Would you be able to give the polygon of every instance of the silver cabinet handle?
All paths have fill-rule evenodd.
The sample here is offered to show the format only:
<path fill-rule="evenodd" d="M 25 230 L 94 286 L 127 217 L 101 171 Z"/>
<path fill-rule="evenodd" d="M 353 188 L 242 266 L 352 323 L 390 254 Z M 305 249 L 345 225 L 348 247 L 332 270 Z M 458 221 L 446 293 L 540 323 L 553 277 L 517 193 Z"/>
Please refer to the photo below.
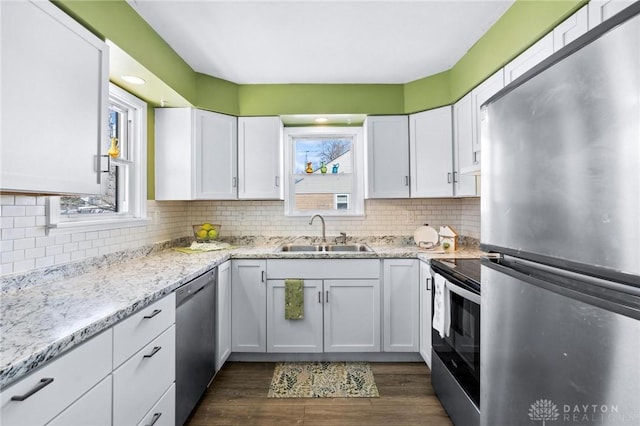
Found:
<path fill-rule="evenodd" d="M 233 177 L 232 180 L 232 187 L 235 188 L 237 187 L 237 177 Z"/>
<path fill-rule="evenodd" d="M 276 176 L 275 179 L 275 186 L 278 187 L 279 187 L 279 176 Z"/>
<path fill-rule="evenodd" d="M 429 277 L 427 278 L 426 279 L 426 290 L 429 291 L 431 290 L 430 284 L 431 280 L 431 278 Z"/>
<path fill-rule="evenodd" d="M 50 384 L 54 381 L 54 378 L 42 378 L 39 383 L 25 394 L 21 395 L 12 396 L 11 399 L 13 401 L 23 401 L 30 397 Z"/>
<path fill-rule="evenodd" d="M 154 310 L 150 315 L 146 315 L 142 318 L 146 319 L 150 319 L 154 317 L 163 311 L 159 309 L 154 309 Z"/>
<path fill-rule="evenodd" d="M 454 183 L 458 183 L 458 176 L 457 178 L 458 172 L 453 172 L 453 181 Z"/>
<path fill-rule="evenodd" d="M 154 356 L 161 348 L 161 346 L 155 346 L 150 354 L 148 354 L 144 355 L 144 358 L 150 358 Z"/>
<path fill-rule="evenodd" d="M 448 183 L 452 183 L 452 173 L 447 173 L 447 181 Z"/>
<path fill-rule="evenodd" d="M 405 186 L 409 186 L 409 177 L 407 176 L 405 176 Z"/>
<path fill-rule="evenodd" d="M 326 294 L 326 303 L 329 303 L 329 292 L 327 289 Z"/>
<path fill-rule="evenodd" d="M 265 271 L 261 271 L 261 282 L 264 282 L 265 280 Z"/>
<path fill-rule="evenodd" d="M 153 418 L 152 416 L 151 422 L 147 425 L 145 426 L 153 426 L 158 420 L 161 417 L 162 413 L 154 413 Z"/>
<path fill-rule="evenodd" d="M 322 303 L 321 298 L 321 291 L 319 291 L 318 294 L 318 303 L 320 304 Z"/>

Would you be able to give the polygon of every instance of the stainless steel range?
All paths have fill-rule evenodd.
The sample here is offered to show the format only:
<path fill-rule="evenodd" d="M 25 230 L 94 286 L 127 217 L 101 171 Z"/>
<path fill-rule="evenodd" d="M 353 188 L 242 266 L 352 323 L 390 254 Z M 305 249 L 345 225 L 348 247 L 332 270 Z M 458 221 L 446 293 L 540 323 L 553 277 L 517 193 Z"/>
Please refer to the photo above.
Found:
<path fill-rule="evenodd" d="M 480 278 L 481 264 L 480 259 L 441 259 L 431 261 L 431 272 L 434 284 L 432 294 L 433 311 L 432 348 L 432 384 L 441 402 L 455 425 L 479 425 L 480 387 Z"/>

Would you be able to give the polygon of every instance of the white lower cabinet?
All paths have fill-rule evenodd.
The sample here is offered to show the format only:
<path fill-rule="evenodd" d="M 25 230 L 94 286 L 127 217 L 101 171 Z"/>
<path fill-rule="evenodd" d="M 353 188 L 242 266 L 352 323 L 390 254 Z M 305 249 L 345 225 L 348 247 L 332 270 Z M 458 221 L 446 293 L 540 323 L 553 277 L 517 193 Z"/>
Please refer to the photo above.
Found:
<path fill-rule="evenodd" d="M 267 270 L 268 277 L 267 312 L 267 352 L 379 352 L 381 347 L 380 318 L 380 264 L 378 259 L 357 260 L 353 259 L 308 259 L 304 260 L 278 259 L 268 261 Z M 284 318 L 284 306 L 285 302 L 284 283 L 286 278 L 300 278 L 304 280 L 304 319 L 288 320 Z"/>
<path fill-rule="evenodd" d="M 380 341 L 380 279 L 367 279 L 357 280 L 350 279 L 346 280 L 324 280 L 325 293 L 324 328 L 324 352 L 379 352 L 381 348 Z"/>
<path fill-rule="evenodd" d="M 231 288 L 232 312 L 232 351 L 237 352 L 266 352 L 266 260 L 237 260 L 233 259 L 232 264 L 232 284 Z"/>
<path fill-rule="evenodd" d="M 427 364 L 431 369 L 432 328 L 432 283 L 429 265 L 424 262 L 420 262 L 420 282 L 419 286 L 420 298 L 420 354 Z"/>
<path fill-rule="evenodd" d="M 216 359 L 215 366 L 216 372 L 220 370 L 230 355 L 232 342 L 231 327 L 232 316 L 231 315 L 232 308 L 231 287 L 231 261 L 229 260 L 218 266 L 217 297 L 217 313 L 216 324 L 217 330 L 216 353 Z"/>
<path fill-rule="evenodd" d="M 419 348 L 419 290 L 418 286 L 419 268 L 418 260 L 413 259 L 384 259 L 383 264 L 383 299 L 384 311 L 383 318 L 384 352 L 418 352 Z"/>
<path fill-rule="evenodd" d="M 110 374 L 98 384 L 49 423 L 46 425 L 53 426 L 102 426 L 112 424 L 112 377 Z"/>
<path fill-rule="evenodd" d="M 176 400 L 175 384 L 172 384 L 170 387 L 155 405 L 149 411 L 138 425 L 139 426 L 174 426 L 176 422 L 175 415 L 175 398 Z"/>
<path fill-rule="evenodd" d="M 113 425 L 137 425 L 147 413 L 163 396 L 169 388 L 175 384 L 175 292 L 147 306 L 114 326 L 113 403 Z M 175 414 L 171 414 L 172 422 L 175 423 Z M 169 402 L 175 406 L 175 398 Z"/>
<path fill-rule="evenodd" d="M 174 384 L 175 380 L 175 324 L 134 355 L 127 361 L 113 372 L 113 419 L 114 425 L 129 425 L 138 424 L 147 412 L 162 396 L 168 388 Z"/>
<path fill-rule="evenodd" d="M 323 352 L 323 301 L 324 297 L 322 280 L 304 280 L 304 318 L 295 320 L 285 319 L 285 280 L 267 280 L 267 351 L 292 353 L 303 352 Z"/>
<path fill-rule="evenodd" d="M 4 426 L 22 425 L 43 425 L 50 421 L 82 396 L 111 373 L 112 357 L 112 331 L 109 329 L 54 359 L 15 383 L 2 390 L 0 397 L 1 401 L 0 420 Z"/>

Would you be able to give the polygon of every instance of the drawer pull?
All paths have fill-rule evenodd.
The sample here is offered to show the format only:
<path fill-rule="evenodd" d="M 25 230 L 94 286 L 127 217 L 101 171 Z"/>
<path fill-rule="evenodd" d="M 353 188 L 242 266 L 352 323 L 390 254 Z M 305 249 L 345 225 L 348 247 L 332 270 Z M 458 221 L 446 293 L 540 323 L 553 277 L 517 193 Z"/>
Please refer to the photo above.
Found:
<path fill-rule="evenodd" d="M 145 426 L 153 426 L 158 420 L 161 417 L 162 413 L 154 413 L 153 418 L 152 416 L 151 422 L 147 425 Z"/>
<path fill-rule="evenodd" d="M 161 346 L 155 346 L 150 354 L 144 355 L 144 358 L 150 358 L 154 356 L 161 348 Z"/>
<path fill-rule="evenodd" d="M 53 382 L 55 380 L 52 378 L 44 378 L 42 379 L 41 379 L 38 385 L 37 385 L 24 395 L 20 395 L 12 396 L 11 399 L 13 401 L 23 401 L 25 400 L 45 387 Z"/>
<path fill-rule="evenodd" d="M 154 317 L 163 311 L 159 309 L 154 309 L 154 310 L 150 315 L 146 315 L 142 318 L 146 319 L 150 319 Z"/>

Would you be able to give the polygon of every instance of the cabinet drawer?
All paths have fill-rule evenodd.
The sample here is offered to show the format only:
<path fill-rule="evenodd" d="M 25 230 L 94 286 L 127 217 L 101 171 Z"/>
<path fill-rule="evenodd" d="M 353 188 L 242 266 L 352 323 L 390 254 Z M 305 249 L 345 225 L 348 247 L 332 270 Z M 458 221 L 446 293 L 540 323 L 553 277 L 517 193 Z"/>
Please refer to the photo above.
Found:
<path fill-rule="evenodd" d="M 112 366 L 117 367 L 174 323 L 175 323 L 175 293 L 171 294 L 148 306 L 119 323 L 114 326 L 114 362 Z"/>
<path fill-rule="evenodd" d="M 267 278 L 272 279 L 300 278 L 317 279 L 379 279 L 380 275 L 380 260 L 376 259 L 269 259 L 267 263 Z"/>
<path fill-rule="evenodd" d="M 58 357 L 19 381 L 3 390 L 1 394 L 2 407 L 0 417 L 4 425 L 37 425 L 44 424 L 61 412 L 84 393 L 110 373 L 112 364 L 112 330 L 107 330 L 68 352 Z M 27 396 L 32 391 L 45 383 L 44 379 L 54 379 L 50 383 L 21 401 L 11 400 L 15 396 Z"/>
<path fill-rule="evenodd" d="M 112 388 L 112 377 L 110 374 L 102 381 L 54 419 L 48 426 L 102 426 L 111 424 Z"/>
<path fill-rule="evenodd" d="M 139 426 L 174 426 L 176 421 L 175 416 L 175 383 L 169 388 L 161 398 L 149 411 L 138 425 Z"/>
<path fill-rule="evenodd" d="M 113 425 L 130 425 L 137 424 L 160 397 L 175 380 L 175 325 L 171 327 L 143 348 L 121 366 L 113 372 Z"/>

